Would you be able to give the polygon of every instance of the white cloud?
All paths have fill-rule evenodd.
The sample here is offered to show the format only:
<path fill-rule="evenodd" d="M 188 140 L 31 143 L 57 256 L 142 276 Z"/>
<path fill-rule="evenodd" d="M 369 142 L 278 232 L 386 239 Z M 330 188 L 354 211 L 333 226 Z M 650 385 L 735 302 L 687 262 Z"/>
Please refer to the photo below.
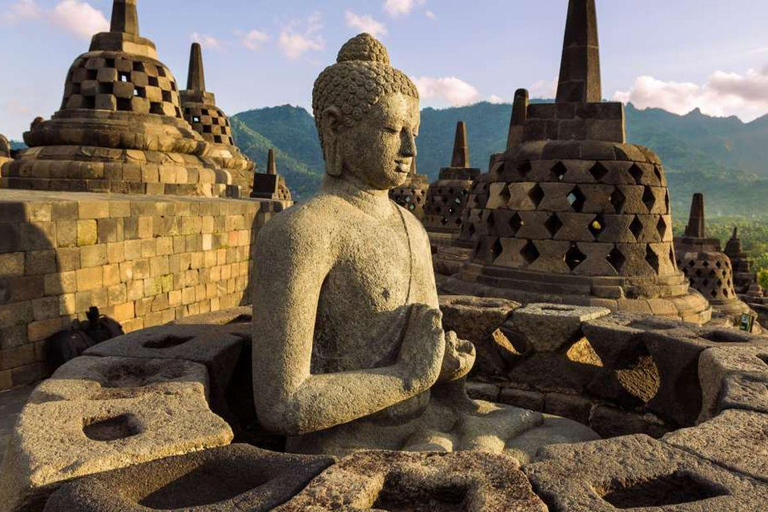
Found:
<path fill-rule="evenodd" d="M 385 0 L 383 8 L 389 14 L 394 17 L 397 17 L 403 15 L 408 15 L 416 6 L 425 4 L 426 0 Z"/>
<path fill-rule="evenodd" d="M 433 11 L 429 10 L 428 9 L 425 13 L 426 17 L 433 20 L 436 19 L 437 16 L 436 15 Z"/>
<path fill-rule="evenodd" d="M 78 0 L 63 0 L 56 5 L 48 14 L 51 23 L 80 38 L 88 39 L 95 34 L 101 32 L 109 31 L 110 25 L 103 13 L 96 9 L 86 2 Z"/>
<path fill-rule="evenodd" d="M 34 0 L 19 0 L 5 8 L 5 11 L 2 17 L 3 22 L 9 24 L 13 24 L 24 21 L 33 20 L 42 17 L 43 11 L 35 2 Z"/>
<path fill-rule="evenodd" d="M 110 25 L 103 13 L 86 2 L 81 0 L 61 0 L 52 9 L 45 9 L 37 5 L 34 0 L 19 0 L 7 7 L 2 19 L 7 24 L 13 24 L 30 21 L 41 21 L 65 31 L 79 38 L 88 39 L 96 33 L 108 31 Z"/>
<path fill-rule="evenodd" d="M 500 104 L 505 103 L 505 99 L 501 97 L 496 95 L 491 95 L 488 99 L 489 102 L 495 104 Z"/>
<path fill-rule="evenodd" d="M 376 20 L 369 15 L 359 15 L 351 11 L 346 11 L 345 18 L 347 26 L 351 27 L 370 34 L 375 37 L 380 37 L 387 34 L 387 29 L 384 24 Z"/>
<path fill-rule="evenodd" d="M 440 78 L 426 77 L 418 77 L 413 80 L 418 89 L 422 99 L 431 100 L 443 101 L 453 106 L 459 106 L 468 105 L 477 102 L 480 98 L 480 93 L 475 87 L 460 79 L 455 77 L 444 77 Z"/>
<path fill-rule="evenodd" d="M 554 78 L 551 80 L 541 80 L 534 83 L 529 89 L 530 98 L 549 99 L 554 99 L 556 95 L 558 83 L 558 78 Z"/>
<path fill-rule="evenodd" d="M 317 51 L 325 48 L 325 41 L 320 32 L 323 27 L 320 13 L 315 13 L 305 20 L 295 20 L 284 27 L 279 36 L 279 43 L 287 57 L 290 59 L 296 59 L 300 57 L 308 51 Z"/>
<path fill-rule="evenodd" d="M 704 85 L 688 82 L 662 81 L 650 76 L 639 76 L 629 90 L 616 92 L 612 98 L 617 101 L 630 102 L 640 109 L 649 108 L 660 108 L 677 114 L 684 115 L 697 108 L 706 114 L 714 116 L 726 116 L 735 115 L 747 122 L 768 113 L 768 67 L 761 70 L 750 69 L 744 74 L 715 71 Z"/>
<path fill-rule="evenodd" d="M 218 39 L 213 36 L 195 32 L 190 35 L 192 41 L 200 43 L 201 46 L 207 49 L 220 49 L 223 47 L 223 43 Z"/>
<path fill-rule="evenodd" d="M 270 39 L 270 36 L 265 32 L 253 29 L 243 34 L 239 34 L 241 37 L 240 41 L 243 46 L 252 51 L 256 51 L 266 42 Z"/>

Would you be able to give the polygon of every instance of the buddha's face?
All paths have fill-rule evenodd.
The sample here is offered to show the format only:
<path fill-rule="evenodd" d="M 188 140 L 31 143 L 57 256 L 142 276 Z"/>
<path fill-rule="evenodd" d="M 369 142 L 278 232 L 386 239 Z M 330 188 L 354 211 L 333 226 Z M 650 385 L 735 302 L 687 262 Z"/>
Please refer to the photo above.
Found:
<path fill-rule="evenodd" d="M 343 163 L 343 175 L 375 190 L 388 190 L 403 185 L 407 179 L 413 160 L 416 156 L 416 142 L 420 121 L 419 100 L 399 93 L 386 96 L 379 101 L 360 122 L 338 134 Z"/>

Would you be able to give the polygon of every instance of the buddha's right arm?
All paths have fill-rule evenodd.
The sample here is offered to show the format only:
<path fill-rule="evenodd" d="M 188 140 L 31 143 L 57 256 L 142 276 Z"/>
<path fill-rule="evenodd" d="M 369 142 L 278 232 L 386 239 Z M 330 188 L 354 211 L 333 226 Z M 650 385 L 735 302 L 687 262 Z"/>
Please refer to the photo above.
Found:
<path fill-rule="evenodd" d="M 264 228 L 266 237 L 260 236 L 257 245 L 254 297 L 253 358 L 254 397 L 259 420 L 265 428 L 287 435 L 297 435 L 322 430 L 368 416 L 420 394 L 430 388 L 439 376 L 445 345 L 441 328 L 436 328 L 434 322 L 423 322 L 403 345 L 404 352 L 396 363 L 389 367 L 332 374 L 312 375 L 310 369 L 317 309 L 322 285 L 335 260 L 335 253 L 326 246 L 333 237 L 326 233 L 324 237 L 279 235 L 278 216 Z M 429 342 L 430 332 L 434 338 L 434 343 Z"/>

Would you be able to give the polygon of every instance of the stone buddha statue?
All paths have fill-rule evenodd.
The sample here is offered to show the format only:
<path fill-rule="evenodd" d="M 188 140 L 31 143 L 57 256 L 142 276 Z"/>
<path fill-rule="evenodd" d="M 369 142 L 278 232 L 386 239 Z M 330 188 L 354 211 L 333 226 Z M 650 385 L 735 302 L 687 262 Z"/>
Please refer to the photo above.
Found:
<path fill-rule="evenodd" d="M 336 64 L 324 70 L 315 83 L 313 98 L 314 114 L 326 162 L 326 175 L 319 195 L 278 215 L 261 230 L 256 246 L 253 367 L 256 410 L 263 427 L 289 437 L 288 451 L 340 455 L 362 449 L 449 451 L 471 449 L 500 452 L 513 446 L 521 434 L 527 446 L 544 438 L 568 443 L 597 437 L 591 430 L 572 422 L 554 425 L 540 413 L 468 399 L 464 389 L 464 378 L 474 363 L 475 347 L 442 329 L 428 236 L 419 220 L 389 199 L 388 191 L 405 183 L 415 156 L 420 119 L 418 90 L 406 75 L 391 66 L 386 48 L 369 34 L 361 34 L 343 45 Z M 541 436 L 541 428 L 555 436 Z"/>

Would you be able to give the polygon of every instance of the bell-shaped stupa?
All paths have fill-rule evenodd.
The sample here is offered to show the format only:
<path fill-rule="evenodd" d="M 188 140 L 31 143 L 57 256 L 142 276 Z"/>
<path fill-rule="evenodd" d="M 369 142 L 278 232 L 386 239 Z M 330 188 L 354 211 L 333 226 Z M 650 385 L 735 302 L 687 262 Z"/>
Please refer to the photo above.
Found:
<path fill-rule="evenodd" d="M 706 238 L 706 229 L 704 199 L 703 194 L 698 193 L 693 196 L 689 219 L 684 235 L 674 240 L 678 266 L 689 280 L 692 287 L 701 293 L 717 311 L 733 318 L 734 322 L 739 322 L 741 315 L 750 313 L 750 307 L 740 300 L 734 286 L 734 274 L 731 260 L 721 249 L 719 240 L 715 238 Z"/>
<path fill-rule="evenodd" d="M 267 173 L 255 173 L 253 176 L 253 182 L 251 196 L 253 198 L 266 199 L 284 201 L 292 201 L 291 193 L 283 177 L 277 173 L 277 169 L 274 149 L 269 149 L 268 154 Z"/>
<path fill-rule="evenodd" d="M 428 177 L 418 174 L 416 158 L 412 159 L 412 167 L 406 182 L 401 186 L 390 190 L 389 195 L 391 199 L 399 205 L 408 210 L 421 221 L 424 221 L 426 215 L 425 210 L 426 199 L 429 188 Z"/>
<path fill-rule="evenodd" d="M 424 224 L 429 234 L 433 244 L 442 245 L 449 244 L 460 234 L 465 210 L 473 181 L 481 174 L 480 168 L 471 168 L 466 124 L 460 121 L 457 125 L 451 165 L 440 170 L 438 181 L 430 185 L 426 199 Z"/>
<path fill-rule="evenodd" d="M 206 91 L 202 51 L 201 44 L 193 43 L 191 47 L 187 89 L 180 92 L 183 114 L 185 119 L 211 146 L 207 156 L 217 162 L 232 175 L 233 183 L 240 186 L 245 196 L 249 195 L 254 167 L 254 163 L 245 156 L 235 144 L 229 118 L 216 104 L 215 94 Z"/>
<path fill-rule="evenodd" d="M 6 137 L 0 134 L 0 167 L 11 159 L 11 147 L 10 143 Z"/>
<path fill-rule="evenodd" d="M 623 104 L 602 102 L 597 22 L 594 0 L 570 0 L 557 97 L 555 104 L 532 104 L 514 120 L 513 145 L 500 159 L 490 175 L 488 200 L 482 212 L 470 212 L 477 241 L 473 256 L 457 275 L 442 284 L 446 292 L 502 296 L 524 301 L 551 302 L 604 306 L 616 310 L 628 310 L 700 322 L 709 320 L 712 308 L 700 294 L 689 290 L 688 280 L 677 267 L 674 251 L 669 193 L 662 163 L 650 149 L 626 143 Z"/>
<path fill-rule="evenodd" d="M 207 158 L 212 148 L 184 119 L 177 83 L 169 69 L 159 61 L 154 43 L 140 36 L 136 0 L 114 0 L 110 31 L 94 35 L 89 51 L 77 58 L 68 72 L 61 109 L 48 120 L 35 123 L 23 137 L 30 148 L 19 153 L 18 158 L 4 166 L 2 173 L 2 187 L 24 189 L 155 194 L 221 196 L 231 193 L 232 176 L 213 159 Z"/>

